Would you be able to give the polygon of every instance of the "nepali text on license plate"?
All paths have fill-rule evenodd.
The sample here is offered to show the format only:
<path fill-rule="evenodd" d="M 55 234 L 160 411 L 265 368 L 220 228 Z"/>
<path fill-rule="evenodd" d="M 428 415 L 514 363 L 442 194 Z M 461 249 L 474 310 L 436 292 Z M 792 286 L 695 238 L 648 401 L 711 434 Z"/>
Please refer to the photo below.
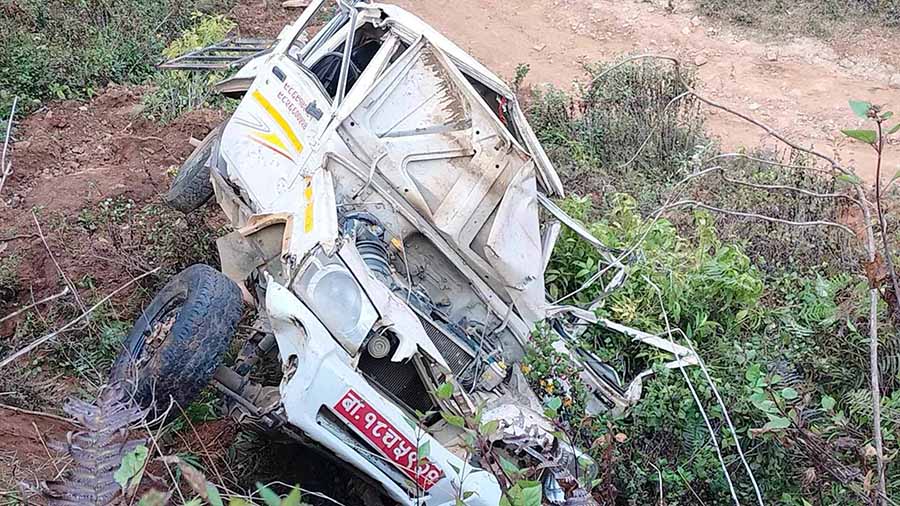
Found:
<path fill-rule="evenodd" d="M 419 487 L 426 491 L 443 477 L 443 471 L 425 456 L 419 460 L 417 446 L 407 438 L 382 415 L 366 402 L 353 389 L 349 389 L 334 407 L 335 412 L 357 429 L 360 435 L 366 439 L 406 475 L 417 482 Z"/>

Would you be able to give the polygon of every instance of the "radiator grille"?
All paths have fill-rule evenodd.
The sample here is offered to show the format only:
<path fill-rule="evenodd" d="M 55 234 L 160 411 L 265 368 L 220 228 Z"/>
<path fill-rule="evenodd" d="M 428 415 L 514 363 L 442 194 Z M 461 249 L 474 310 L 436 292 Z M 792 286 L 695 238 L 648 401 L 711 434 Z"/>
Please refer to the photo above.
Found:
<path fill-rule="evenodd" d="M 380 387 L 384 393 L 413 410 L 424 412 L 431 411 L 435 407 L 411 359 L 400 363 L 390 361 L 390 356 L 379 359 L 373 358 L 367 353 L 363 353 L 360 358 L 359 370 L 373 382 Z"/>
<path fill-rule="evenodd" d="M 459 375 L 471 362 L 473 357 L 464 348 L 459 345 L 429 320 L 417 312 L 417 314 L 428 336 L 452 370 L 455 375 Z"/>

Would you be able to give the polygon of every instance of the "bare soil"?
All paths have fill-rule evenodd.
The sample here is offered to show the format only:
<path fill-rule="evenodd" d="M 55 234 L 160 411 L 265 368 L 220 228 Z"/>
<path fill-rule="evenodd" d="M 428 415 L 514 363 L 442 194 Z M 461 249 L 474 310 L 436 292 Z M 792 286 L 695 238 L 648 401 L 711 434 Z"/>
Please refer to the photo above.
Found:
<path fill-rule="evenodd" d="M 120 196 L 141 204 L 154 200 L 168 189 L 168 171 L 179 164 L 191 152 L 190 137 L 201 138 L 223 118 L 223 112 L 215 110 L 192 111 L 168 125 L 157 124 L 141 115 L 140 98 L 144 88 L 112 85 L 106 88 L 94 99 L 86 103 L 67 101 L 54 103 L 21 121 L 12 151 L 13 173 L 4 188 L 3 202 L 0 206 L 0 222 L 5 224 L 2 237 L 17 235 L 23 238 L 7 242 L 5 254 L 20 258 L 20 283 L 38 299 L 59 291 L 62 286 L 55 266 L 38 236 L 32 210 L 42 217 L 55 215 L 75 218 L 82 209 L 95 207 L 104 199 Z M 56 254 L 61 267 L 72 280 L 88 275 L 106 285 L 116 286 L 131 278 L 118 265 L 101 261 L 92 254 L 93 246 L 88 240 L 85 244 L 60 244 L 51 224 L 41 223 L 51 250 L 68 251 L 67 255 Z"/>
<path fill-rule="evenodd" d="M 63 459 L 59 459 L 46 445 L 54 441 L 65 441 L 66 433 L 74 429 L 72 425 L 57 419 L 18 412 L 0 407 L 0 492 L 4 493 L 17 489 L 20 481 L 33 482 L 39 479 L 54 479 L 64 466 Z M 5 504 L 6 497 L 0 496 L 0 500 Z"/>

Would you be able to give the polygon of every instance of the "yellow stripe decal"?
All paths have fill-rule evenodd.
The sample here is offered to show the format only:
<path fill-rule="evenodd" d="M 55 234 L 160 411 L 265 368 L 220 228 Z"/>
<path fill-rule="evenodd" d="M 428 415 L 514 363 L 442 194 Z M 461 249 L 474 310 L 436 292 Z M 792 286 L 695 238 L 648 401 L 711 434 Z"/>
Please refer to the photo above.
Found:
<path fill-rule="evenodd" d="M 305 194 L 306 202 L 304 228 L 306 233 L 313 231 L 313 190 L 311 184 L 311 178 L 306 176 L 306 188 L 304 194 Z"/>
<path fill-rule="evenodd" d="M 282 150 L 287 151 L 287 148 L 283 142 L 280 137 L 273 133 L 269 133 L 253 132 L 252 136 L 253 135 L 259 139 L 262 140 L 279 148 Z"/>
<path fill-rule="evenodd" d="M 296 149 L 298 154 L 303 151 L 303 146 L 284 118 L 260 92 L 258 89 L 253 92 L 253 97 L 278 124 Z"/>

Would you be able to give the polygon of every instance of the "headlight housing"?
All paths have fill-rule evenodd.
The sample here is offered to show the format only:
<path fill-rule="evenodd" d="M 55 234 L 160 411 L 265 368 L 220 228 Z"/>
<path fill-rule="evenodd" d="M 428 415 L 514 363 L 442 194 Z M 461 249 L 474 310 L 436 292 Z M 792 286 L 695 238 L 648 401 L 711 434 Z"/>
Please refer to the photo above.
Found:
<path fill-rule="evenodd" d="M 303 302 L 308 306 L 341 345 L 353 356 L 357 353 L 373 325 L 378 318 L 378 313 L 358 282 L 338 256 L 328 257 L 321 252 L 312 258 L 295 283 L 295 291 Z"/>

